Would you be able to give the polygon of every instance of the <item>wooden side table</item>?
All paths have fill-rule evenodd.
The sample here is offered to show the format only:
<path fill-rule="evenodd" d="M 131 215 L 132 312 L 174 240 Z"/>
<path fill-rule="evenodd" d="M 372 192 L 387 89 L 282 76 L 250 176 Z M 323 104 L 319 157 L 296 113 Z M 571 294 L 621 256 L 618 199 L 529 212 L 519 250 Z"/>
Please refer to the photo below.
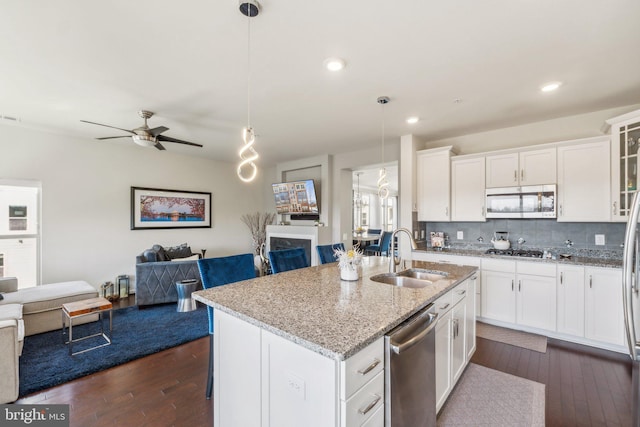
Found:
<path fill-rule="evenodd" d="M 62 332 L 63 342 L 69 345 L 69 354 L 71 356 L 102 347 L 110 345 L 112 341 L 112 303 L 106 299 L 101 297 L 89 299 L 68 303 L 62 305 Z M 73 320 L 85 316 L 96 313 L 99 315 L 100 328 L 100 332 L 75 339 L 73 337 Z M 95 337 L 100 337 L 106 341 L 101 344 L 99 344 L 74 353 L 72 349 L 74 343 Z M 105 332 L 104 325 L 104 313 L 109 313 L 109 321 L 108 336 Z M 67 325 L 66 324 L 68 319 L 68 341 L 65 340 Z"/>

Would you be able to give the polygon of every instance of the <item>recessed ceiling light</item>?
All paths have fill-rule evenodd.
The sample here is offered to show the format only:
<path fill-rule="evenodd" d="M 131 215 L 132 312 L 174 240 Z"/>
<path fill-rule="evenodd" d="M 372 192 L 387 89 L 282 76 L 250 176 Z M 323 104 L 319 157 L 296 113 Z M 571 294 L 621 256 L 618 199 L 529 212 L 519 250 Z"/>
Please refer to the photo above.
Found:
<path fill-rule="evenodd" d="M 554 82 L 549 82 L 541 86 L 541 88 L 540 88 L 542 92 L 551 92 L 557 90 L 562 84 L 562 82 L 556 82 L 558 81 Z"/>
<path fill-rule="evenodd" d="M 345 66 L 345 62 L 343 59 L 339 58 L 332 57 L 325 60 L 324 63 L 325 68 L 326 68 L 330 71 L 338 71 L 342 70 Z"/>
<path fill-rule="evenodd" d="M 419 121 L 419 117 L 417 117 L 413 116 L 406 119 L 406 122 L 409 124 L 414 124 L 418 122 Z"/>

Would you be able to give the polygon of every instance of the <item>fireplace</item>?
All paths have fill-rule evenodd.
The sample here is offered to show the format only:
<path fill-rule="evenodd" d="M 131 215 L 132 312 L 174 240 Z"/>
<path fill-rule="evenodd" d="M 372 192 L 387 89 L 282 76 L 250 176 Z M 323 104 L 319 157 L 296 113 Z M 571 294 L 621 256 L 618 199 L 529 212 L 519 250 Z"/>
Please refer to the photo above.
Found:
<path fill-rule="evenodd" d="M 300 247 L 304 248 L 310 266 L 314 266 L 319 265 L 319 261 L 316 248 L 317 245 L 331 244 L 331 230 L 327 227 L 280 225 L 267 225 L 267 251 Z"/>

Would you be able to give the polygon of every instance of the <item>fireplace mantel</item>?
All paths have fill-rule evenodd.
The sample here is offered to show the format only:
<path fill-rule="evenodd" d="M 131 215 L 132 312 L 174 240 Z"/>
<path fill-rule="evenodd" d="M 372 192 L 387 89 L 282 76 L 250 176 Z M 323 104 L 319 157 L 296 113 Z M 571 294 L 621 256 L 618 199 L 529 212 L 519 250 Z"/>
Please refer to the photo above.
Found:
<path fill-rule="evenodd" d="M 305 247 L 300 244 L 299 240 L 304 240 L 309 241 L 308 249 L 309 251 L 308 255 L 310 258 L 312 266 L 319 265 L 319 259 L 317 253 L 316 246 L 319 245 L 331 244 L 331 229 L 328 227 L 308 226 L 287 225 L 268 225 L 266 238 L 267 248 L 267 252 L 271 250 L 271 238 L 292 239 L 291 243 L 293 247 Z"/>

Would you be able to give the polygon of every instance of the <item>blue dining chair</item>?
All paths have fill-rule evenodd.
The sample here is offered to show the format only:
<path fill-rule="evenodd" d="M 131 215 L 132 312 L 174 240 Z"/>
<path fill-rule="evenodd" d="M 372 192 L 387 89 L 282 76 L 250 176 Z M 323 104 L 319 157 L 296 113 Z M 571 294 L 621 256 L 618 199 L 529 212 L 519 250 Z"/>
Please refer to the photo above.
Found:
<path fill-rule="evenodd" d="M 245 254 L 214 258 L 204 258 L 197 261 L 202 283 L 204 289 L 208 289 L 244 280 L 251 279 L 256 277 L 254 262 L 254 256 L 249 253 Z M 206 395 L 207 400 L 211 398 L 213 383 L 213 368 L 214 342 L 213 338 L 214 328 L 213 308 L 207 305 L 208 322 L 210 343 L 208 377 Z"/>
<path fill-rule="evenodd" d="M 382 230 L 380 229 L 368 229 L 367 233 L 371 235 L 377 234 L 381 234 Z"/>
<path fill-rule="evenodd" d="M 389 249 L 391 238 L 392 233 L 383 231 L 381 234 L 381 237 L 378 244 L 373 244 L 368 246 L 365 251 L 365 254 L 370 255 L 378 255 L 389 256 Z"/>
<path fill-rule="evenodd" d="M 344 251 L 345 249 L 344 244 L 342 242 L 328 245 L 320 245 L 316 246 L 318 254 L 320 263 L 323 264 L 329 263 L 337 261 L 337 257 L 335 254 L 334 250 L 337 249 Z"/>
<path fill-rule="evenodd" d="M 286 249 L 271 251 L 268 253 L 272 271 L 274 274 L 286 271 L 308 267 L 309 263 L 304 248 L 292 248 L 290 249 Z"/>

